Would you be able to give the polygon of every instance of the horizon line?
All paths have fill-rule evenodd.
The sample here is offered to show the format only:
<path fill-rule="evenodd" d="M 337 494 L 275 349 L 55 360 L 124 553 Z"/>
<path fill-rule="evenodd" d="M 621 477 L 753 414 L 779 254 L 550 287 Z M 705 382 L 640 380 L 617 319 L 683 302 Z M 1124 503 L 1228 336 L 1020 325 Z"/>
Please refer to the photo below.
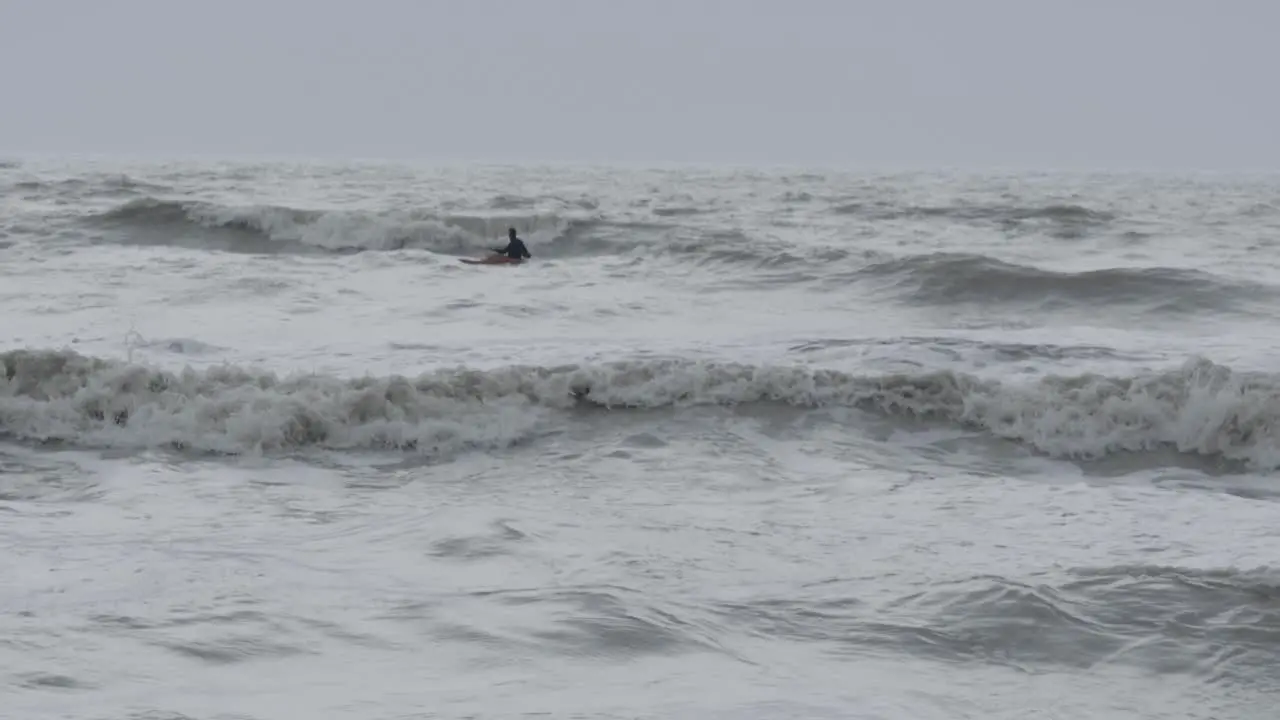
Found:
<path fill-rule="evenodd" d="M 434 156 L 409 155 L 397 157 L 376 154 L 264 153 L 97 151 L 0 151 L 0 164 L 18 162 L 119 162 L 133 164 L 209 163 L 246 164 L 282 164 L 329 166 L 397 166 L 407 168 L 461 169 L 470 168 L 533 168 L 643 170 L 688 170 L 784 172 L 798 173 L 829 172 L 855 174 L 1138 174 L 1144 175 L 1205 174 L 1280 175 L 1280 168 L 1211 166 L 1069 165 L 990 163 L 861 163 L 763 162 L 684 159 L 655 159 L 651 160 L 534 158 L 500 159 L 482 157 Z"/>

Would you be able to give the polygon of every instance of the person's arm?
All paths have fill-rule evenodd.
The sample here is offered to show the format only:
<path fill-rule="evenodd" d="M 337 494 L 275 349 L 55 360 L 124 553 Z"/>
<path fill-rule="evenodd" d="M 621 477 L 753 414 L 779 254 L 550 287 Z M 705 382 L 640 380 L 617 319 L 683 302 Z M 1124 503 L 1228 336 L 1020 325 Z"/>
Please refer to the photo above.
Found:
<path fill-rule="evenodd" d="M 499 254 L 505 254 L 509 251 L 510 243 L 508 243 L 507 247 L 502 248 L 498 249 L 492 249 L 493 252 Z"/>

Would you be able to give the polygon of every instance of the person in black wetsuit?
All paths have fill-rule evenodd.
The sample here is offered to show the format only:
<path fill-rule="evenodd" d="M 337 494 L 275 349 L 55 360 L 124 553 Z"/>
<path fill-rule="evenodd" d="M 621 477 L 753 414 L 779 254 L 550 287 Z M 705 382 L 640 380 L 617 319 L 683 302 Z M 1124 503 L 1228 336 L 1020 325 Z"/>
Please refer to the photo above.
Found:
<path fill-rule="evenodd" d="M 509 242 L 505 248 L 499 249 L 494 249 L 494 253 L 505 255 L 509 258 L 516 260 L 527 259 L 531 259 L 531 255 L 528 250 L 523 241 L 517 237 L 517 231 L 513 228 L 509 228 L 508 233 Z"/>

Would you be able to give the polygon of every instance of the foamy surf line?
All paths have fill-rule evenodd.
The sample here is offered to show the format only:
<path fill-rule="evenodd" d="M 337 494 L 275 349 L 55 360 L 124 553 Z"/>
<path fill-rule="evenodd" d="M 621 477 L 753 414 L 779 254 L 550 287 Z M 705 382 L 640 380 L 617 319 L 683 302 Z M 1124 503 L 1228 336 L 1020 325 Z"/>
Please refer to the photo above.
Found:
<path fill-rule="evenodd" d="M 1199 358 L 1169 371 L 1132 377 L 1050 376 L 1019 386 L 950 371 L 865 375 L 805 367 L 752 365 L 678 360 L 642 360 L 550 367 L 515 366 L 483 371 L 464 368 L 434 371 L 412 378 L 399 376 L 347 378 L 328 375 L 283 375 L 233 366 L 174 372 L 62 350 L 20 350 L 1 353 L 0 432 L 18 440 L 125 449 L 168 448 L 227 454 L 267 453 L 312 448 L 339 450 L 401 450 L 442 457 L 473 449 L 505 447 L 533 437 L 580 409 L 678 409 L 691 406 L 781 403 L 801 408 L 850 407 L 885 415 L 951 422 L 1024 443 L 1052 457 L 1094 459 L 1117 453 L 1166 449 L 1239 461 L 1258 469 L 1280 468 L 1280 375 L 1239 373 Z"/>

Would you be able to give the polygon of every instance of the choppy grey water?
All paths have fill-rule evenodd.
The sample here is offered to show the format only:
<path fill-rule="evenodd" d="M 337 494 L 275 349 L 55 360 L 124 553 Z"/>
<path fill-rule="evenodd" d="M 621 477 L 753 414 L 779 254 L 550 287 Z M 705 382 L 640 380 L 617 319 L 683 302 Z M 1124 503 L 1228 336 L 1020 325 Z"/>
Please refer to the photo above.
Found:
<path fill-rule="evenodd" d="M 69 162 L 41 160 L 0 165 L 0 368 L 0 715 L 16 718 L 246 719 L 468 717 L 697 718 L 1273 718 L 1280 688 L 1280 513 L 1274 469 L 1280 466 L 1279 179 L 1229 176 L 889 175 L 747 171 Z M 522 231 L 535 259 L 520 267 L 471 267 L 457 261 L 500 245 L 509 224 Z"/>

